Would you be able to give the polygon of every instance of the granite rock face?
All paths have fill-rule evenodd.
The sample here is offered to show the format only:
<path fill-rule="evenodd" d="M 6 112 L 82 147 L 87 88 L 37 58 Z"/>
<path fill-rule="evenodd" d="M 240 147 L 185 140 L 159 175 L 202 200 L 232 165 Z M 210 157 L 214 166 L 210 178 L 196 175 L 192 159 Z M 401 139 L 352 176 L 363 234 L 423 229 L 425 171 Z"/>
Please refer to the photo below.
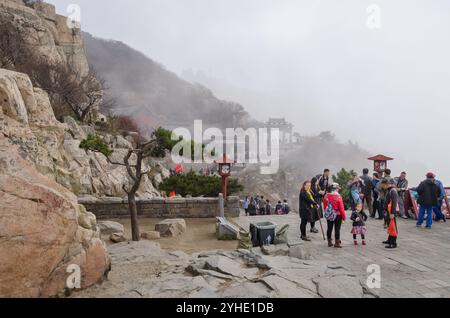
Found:
<path fill-rule="evenodd" d="M 0 133 L 0 297 L 46 297 L 61 295 L 66 288 L 67 270 L 69 265 L 78 265 L 81 270 L 81 287 L 85 288 L 102 280 L 109 269 L 110 263 L 106 248 L 99 236 L 94 216 L 78 205 L 76 197 L 68 190 L 38 172 L 32 164 L 21 157 L 20 148 L 12 144 L 4 135 Z"/>
<path fill-rule="evenodd" d="M 78 28 L 69 28 L 67 21 L 67 17 L 57 14 L 54 5 L 42 2 L 35 3 L 30 6 L 26 6 L 22 0 L 2 0 L 0 3 L 0 18 L 5 21 L 8 20 L 13 22 L 17 29 L 23 36 L 29 46 L 33 47 L 37 54 L 49 61 L 66 64 L 80 77 L 85 77 L 89 71 L 89 67 L 85 52 L 81 30 Z"/>
<path fill-rule="evenodd" d="M 125 167 L 111 165 L 101 154 L 87 153 L 79 148 L 79 144 L 87 135 L 95 132 L 93 127 L 77 123 L 74 119 L 67 117 L 64 124 L 56 121 L 47 93 L 33 86 L 28 75 L 0 69 L 0 133 L 4 133 L 13 142 L 21 146 L 21 155 L 34 162 L 40 172 L 48 176 L 78 195 L 85 195 L 126 197 L 121 185 L 129 181 Z M 25 5 L 22 0 L 0 0 L 0 20 L 9 22 L 24 39 L 26 47 L 33 47 L 33 53 L 50 62 L 67 66 L 80 81 L 88 75 L 90 71 L 85 51 L 82 33 L 79 28 L 69 28 L 67 17 L 56 14 L 54 5 L 43 2 L 36 2 Z M 155 188 L 169 172 L 155 163 L 148 161 L 143 168 L 150 173 L 144 177 L 141 188 L 137 195 L 141 198 L 159 197 L 160 193 Z M 114 158 L 121 160 L 130 146 L 130 142 L 120 136 L 106 136 L 111 138 L 110 145 L 115 149 Z M 93 113 L 97 115 L 101 99 L 93 108 Z"/>
<path fill-rule="evenodd" d="M 33 87 L 29 78 L 26 74 L 0 69 L 0 132 L 7 136 L 10 141 L 20 146 L 21 155 L 35 164 L 39 171 L 78 195 L 94 195 L 98 197 L 108 196 L 113 197 L 122 197 L 126 195 L 121 186 L 129 182 L 125 167 L 110 164 L 102 154 L 87 152 L 79 148 L 80 142 L 90 134 L 95 132 L 93 127 L 79 124 L 72 117 L 66 117 L 63 123 L 58 122 L 55 118 L 47 93 L 42 90 Z M 142 184 L 137 194 L 139 198 L 152 198 L 161 196 L 154 186 L 154 180 L 159 180 L 168 173 L 158 162 L 146 161 L 143 168 L 151 172 L 143 177 Z M 120 162 L 127 152 L 130 146 L 129 142 L 122 138 L 111 138 L 111 147 L 115 146 L 112 159 Z M 118 144 L 117 139 L 121 140 Z"/>

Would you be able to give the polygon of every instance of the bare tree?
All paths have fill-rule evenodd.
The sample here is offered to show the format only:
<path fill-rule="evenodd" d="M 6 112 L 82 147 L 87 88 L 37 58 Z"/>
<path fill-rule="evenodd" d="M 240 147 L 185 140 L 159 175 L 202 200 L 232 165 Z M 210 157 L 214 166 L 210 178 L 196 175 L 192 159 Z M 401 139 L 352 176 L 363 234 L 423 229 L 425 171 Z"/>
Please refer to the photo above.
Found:
<path fill-rule="evenodd" d="M 140 187 L 143 177 L 150 172 L 148 171 L 143 171 L 143 166 L 144 160 L 152 156 L 158 148 L 164 148 L 159 139 L 154 136 L 152 140 L 148 141 L 144 141 L 139 134 L 136 134 L 135 139 L 135 147 L 129 150 L 121 162 L 114 161 L 110 158 L 113 152 L 103 140 L 98 136 L 91 135 L 85 140 L 81 141 L 80 148 L 101 153 L 105 156 L 110 164 L 124 166 L 130 179 L 129 183 L 122 186 L 123 190 L 127 193 L 128 201 L 128 206 L 131 220 L 132 240 L 135 241 L 140 241 L 140 234 L 138 220 L 138 212 L 136 200 L 136 194 Z"/>
<path fill-rule="evenodd" d="M 66 92 L 62 92 L 62 96 L 64 100 L 70 107 L 80 121 L 85 122 L 90 115 L 95 115 L 93 113 L 94 109 L 100 105 L 103 97 L 103 86 L 101 81 L 97 79 L 97 75 L 94 71 L 90 71 L 88 75 L 82 79 L 77 86 L 75 90 L 70 91 Z"/>

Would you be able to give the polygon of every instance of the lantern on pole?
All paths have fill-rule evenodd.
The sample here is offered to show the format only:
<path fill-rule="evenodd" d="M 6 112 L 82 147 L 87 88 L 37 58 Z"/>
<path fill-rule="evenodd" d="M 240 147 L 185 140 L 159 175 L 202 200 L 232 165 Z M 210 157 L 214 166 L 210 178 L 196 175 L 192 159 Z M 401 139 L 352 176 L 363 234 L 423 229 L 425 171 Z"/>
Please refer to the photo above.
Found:
<path fill-rule="evenodd" d="M 373 161 L 374 161 L 374 171 L 380 174 L 383 174 L 388 167 L 388 161 L 391 161 L 395 159 L 393 158 L 391 158 L 380 154 L 380 155 L 375 156 L 367 159 Z"/>
<path fill-rule="evenodd" d="M 214 162 L 219 166 L 218 174 L 222 177 L 222 193 L 225 200 L 227 199 L 227 193 L 228 177 L 231 176 L 231 165 L 234 164 L 234 161 L 228 158 L 226 154 L 224 154 L 222 158 Z"/>

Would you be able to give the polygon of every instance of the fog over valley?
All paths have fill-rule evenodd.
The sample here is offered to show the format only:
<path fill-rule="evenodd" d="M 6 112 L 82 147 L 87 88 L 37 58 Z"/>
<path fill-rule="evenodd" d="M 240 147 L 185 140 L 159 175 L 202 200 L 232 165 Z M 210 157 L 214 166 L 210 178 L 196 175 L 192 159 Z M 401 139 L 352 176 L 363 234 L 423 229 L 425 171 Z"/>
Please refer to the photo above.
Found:
<path fill-rule="evenodd" d="M 369 28 L 367 22 L 373 12 L 366 9 L 374 2 L 362 0 L 335 1 L 255 0 L 203 0 L 95 1 L 80 0 L 82 29 L 97 37 L 121 41 L 139 51 L 190 83 L 198 83 L 211 90 L 217 98 L 240 104 L 251 117 L 264 122 L 270 117 L 284 117 L 295 125 L 295 130 L 304 135 L 314 135 L 324 131 L 332 131 L 341 142 L 353 141 L 373 155 L 380 153 L 396 158 L 391 166 L 396 177 L 402 170 L 408 171 L 411 184 L 417 184 L 430 169 L 446 184 L 450 184 L 450 168 L 448 164 L 450 93 L 447 87 L 450 80 L 450 45 L 448 41 L 450 3 L 444 0 L 430 1 L 378 0 L 380 28 Z M 50 0 L 61 14 L 71 14 L 65 10 L 72 0 Z"/>

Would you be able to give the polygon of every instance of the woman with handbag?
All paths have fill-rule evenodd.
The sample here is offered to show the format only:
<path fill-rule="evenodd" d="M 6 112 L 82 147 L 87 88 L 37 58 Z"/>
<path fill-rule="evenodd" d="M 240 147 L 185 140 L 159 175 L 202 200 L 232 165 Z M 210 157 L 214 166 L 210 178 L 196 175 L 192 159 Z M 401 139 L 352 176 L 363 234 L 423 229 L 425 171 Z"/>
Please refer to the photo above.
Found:
<path fill-rule="evenodd" d="M 319 207 L 317 203 L 314 198 L 314 196 L 311 190 L 311 181 L 305 181 L 300 192 L 299 201 L 299 210 L 301 221 L 300 229 L 301 235 L 301 239 L 305 241 L 312 241 L 306 234 L 306 228 L 308 223 L 311 223 L 313 216 L 316 212 Z"/>

